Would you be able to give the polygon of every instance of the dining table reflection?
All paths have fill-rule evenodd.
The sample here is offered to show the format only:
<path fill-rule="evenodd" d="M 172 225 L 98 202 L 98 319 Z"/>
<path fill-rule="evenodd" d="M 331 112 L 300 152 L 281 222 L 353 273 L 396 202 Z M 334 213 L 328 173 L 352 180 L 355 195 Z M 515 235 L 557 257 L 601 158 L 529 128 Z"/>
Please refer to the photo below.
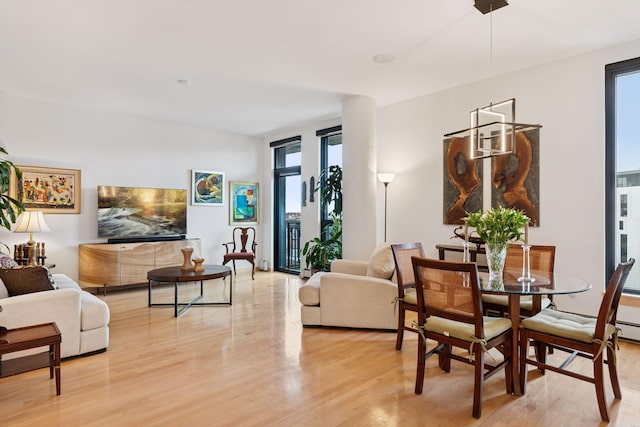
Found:
<path fill-rule="evenodd" d="M 532 312 L 537 314 L 541 309 L 542 296 L 579 293 L 589 290 L 591 286 L 587 281 L 571 275 L 532 270 L 530 275 L 532 280 L 522 280 L 522 270 L 505 268 L 501 280 L 489 280 L 489 274 L 484 272 L 478 272 L 481 290 L 482 294 L 504 295 L 508 296 L 508 312 L 512 325 L 512 376 L 513 380 L 512 393 L 516 395 L 521 395 L 519 364 L 519 335 L 518 330 L 520 322 L 520 300 L 522 296 L 531 296 L 533 304 Z"/>

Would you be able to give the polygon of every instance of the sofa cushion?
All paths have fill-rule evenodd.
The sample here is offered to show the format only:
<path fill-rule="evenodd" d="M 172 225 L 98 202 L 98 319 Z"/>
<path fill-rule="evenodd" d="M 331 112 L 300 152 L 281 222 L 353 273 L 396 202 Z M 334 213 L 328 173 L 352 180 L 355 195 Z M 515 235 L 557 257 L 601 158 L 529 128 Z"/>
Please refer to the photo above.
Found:
<path fill-rule="evenodd" d="M 109 323 L 110 317 L 110 312 L 107 304 L 95 296 L 85 291 L 80 291 L 81 315 L 81 330 L 84 331 L 105 327 Z"/>
<path fill-rule="evenodd" d="M 0 299 L 9 297 L 8 291 L 2 280 L 0 278 Z"/>
<path fill-rule="evenodd" d="M 384 245 L 375 249 L 370 258 L 367 272 L 367 276 L 385 279 L 390 279 L 394 273 L 395 265 L 392 251 L 390 245 Z"/>
<path fill-rule="evenodd" d="M 4 283 L 8 291 L 9 296 L 13 296 L 42 291 L 53 290 L 54 288 L 51 277 L 47 268 L 42 266 L 24 266 L 26 267 L 8 268 L 0 268 L 0 278 Z"/>
<path fill-rule="evenodd" d="M 0 268 L 10 268 L 17 267 L 19 264 L 11 257 L 10 256 L 3 253 L 0 253 Z"/>
<path fill-rule="evenodd" d="M 303 284 L 299 289 L 299 299 L 302 304 L 306 306 L 316 306 L 320 304 L 320 291 L 321 277 L 327 273 L 321 272 L 316 273 Z"/>

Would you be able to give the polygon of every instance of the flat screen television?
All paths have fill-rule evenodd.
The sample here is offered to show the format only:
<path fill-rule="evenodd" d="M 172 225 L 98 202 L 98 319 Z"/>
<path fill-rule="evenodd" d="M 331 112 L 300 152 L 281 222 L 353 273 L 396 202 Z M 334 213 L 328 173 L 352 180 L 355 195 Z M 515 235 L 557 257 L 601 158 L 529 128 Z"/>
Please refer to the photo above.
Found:
<path fill-rule="evenodd" d="M 156 238 L 184 238 L 187 231 L 187 189 L 173 189 L 107 186 L 98 186 L 98 238 L 129 239 L 133 241 L 140 240 L 152 240 Z"/>

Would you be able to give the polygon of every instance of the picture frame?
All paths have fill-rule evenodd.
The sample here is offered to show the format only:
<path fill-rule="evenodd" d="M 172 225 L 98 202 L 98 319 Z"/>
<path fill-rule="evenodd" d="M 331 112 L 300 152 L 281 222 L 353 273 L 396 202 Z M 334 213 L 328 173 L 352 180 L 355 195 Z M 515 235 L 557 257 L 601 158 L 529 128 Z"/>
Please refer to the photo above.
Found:
<path fill-rule="evenodd" d="M 230 205 L 229 220 L 230 225 L 251 225 L 258 224 L 259 216 L 259 188 L 257 182 L 230 181 L 229 186 Z"/>
<path fill-rule="evenodd" d="M 33 166 L 16 166 L 22 171 L 22 176 L 19 180 L 14 172 L 11 177 L 10 196 L 21 202 L 27 211 L 37 210 L 49 214 L 81 214 L 81 171 L 76 169 L 68 169 Z"/>
<path fill-rule="evenodd" d="M 191 204 L 195 206 L 224 206 L 226 188 L 225 183 L 225 172 L 202 170 L 192 170 L 191 185 Z"/>

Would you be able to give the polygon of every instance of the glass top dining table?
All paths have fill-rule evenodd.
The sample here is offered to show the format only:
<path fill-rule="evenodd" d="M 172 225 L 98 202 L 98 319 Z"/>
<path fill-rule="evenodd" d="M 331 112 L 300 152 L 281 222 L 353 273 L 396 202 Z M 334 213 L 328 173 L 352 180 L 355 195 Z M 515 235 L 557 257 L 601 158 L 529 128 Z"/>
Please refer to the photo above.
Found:
<path fill-rule="evenodd" d="M 586 281 L 577 277 L 560 273 L 551 273 L 531 270 L 530 276 L 535 280 L 531 281 L 521 281 L 517 280 L 522 276 L 522 269 L 504 269 L 502 281 L 489 281 L 489 274 L 484 272 L 478 273 L 482 294 L 508 295 L 508 310 L 509 316 L 512 321 L 512 344 L 513 352 L 512 375 L 513 380 L 512 393 L 518 395 L 522 394 L 518 359 L 519 351 L 519 335 L 518 330 L 520 322 L 520 296 L 531 296 L 533 301 L 533 313 L 540 311 L 542 295 L 573 294 L 589 290 L 592 286 Z"/>

